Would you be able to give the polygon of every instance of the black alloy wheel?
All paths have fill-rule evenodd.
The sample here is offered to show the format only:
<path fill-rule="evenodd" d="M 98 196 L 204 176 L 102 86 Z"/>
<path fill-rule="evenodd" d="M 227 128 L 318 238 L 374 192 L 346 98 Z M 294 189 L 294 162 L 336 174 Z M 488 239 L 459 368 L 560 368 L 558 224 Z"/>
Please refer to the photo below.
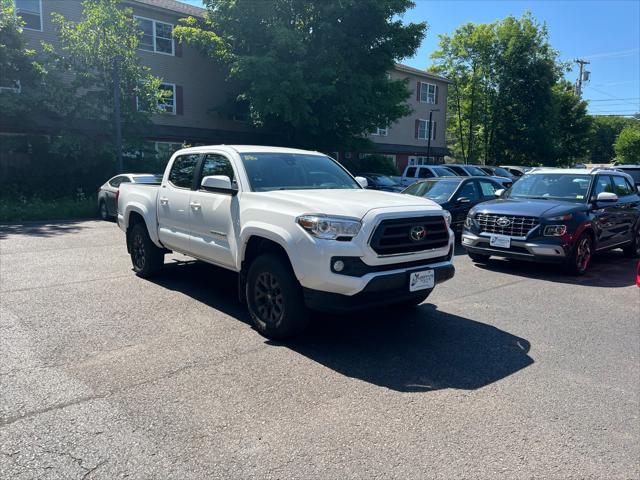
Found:
<path fill-rule="evenodd" d="M 269 325 L 275 326 L 279 323 L 283 316 L 285 311 L 283 294 L 277 278 L 269 272 L 262 272 L 257 276 L 254 292 L 254 298 L 258 314 L 261 320 Z"/>

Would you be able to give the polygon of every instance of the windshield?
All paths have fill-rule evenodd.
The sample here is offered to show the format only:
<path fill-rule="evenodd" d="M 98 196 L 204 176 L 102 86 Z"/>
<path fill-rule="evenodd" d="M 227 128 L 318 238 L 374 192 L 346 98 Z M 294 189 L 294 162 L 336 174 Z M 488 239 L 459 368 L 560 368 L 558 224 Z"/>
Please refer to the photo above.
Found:
<path fill-rule="evenodd" d="M 457 176 L 459 175 L 452 170 L 446 167 L 433 167 L 434 172 L 439 176 Z"/>
<path fill-rule="evenodd" d="M 472 175 L 477 176 L 488 176 L 488 174 L 479 168 L 474 166 L 468 166 L 470 165 L 466 166 L 467 171 Z"/>
<path fill-rule="evenodd" d="M 390 178 L 390 177 L 382 175 L 369 175 L 376 184 L 382 186 L 396 186 L 399 185 Z"/>
<path fill-rule="evenodd" d="M 494 169 L 493 170 L 495 175 L 506 177 L 510 177 L 512 176 L 511 173 L 504 169 L 499 167 L 494 167 Z"/>
<path fill-rule="evenodd" d="M 244 153 L 240 155 L 250 183 L 252 190 L 258 192 L 277 190 L 325 189 L 361 189 L 359 185 L 338 163 L 326 156 L 320 155 L 274 152 L 261 152 L 257 153 Z"/>
<path fill-rule="evenodd" d="M 440 203 L 448 201 L 458 186 L 460 181 L 450 180 L 434 180 L 436 179 L 415 183 L 402 192 L 403 193 L 430 199 Z"/>
<path fill-rule="evenodd" d="M 582 202 L 586 201 L 591 181 L 591 176 L 587 175 L 573 174 L 550 173 L 548 174 L 531 174 L 521 177 L 511 188 L 507 193 L 507 197 L 514 198 L 524 198 L 547 199 L 575 202 Z"/>

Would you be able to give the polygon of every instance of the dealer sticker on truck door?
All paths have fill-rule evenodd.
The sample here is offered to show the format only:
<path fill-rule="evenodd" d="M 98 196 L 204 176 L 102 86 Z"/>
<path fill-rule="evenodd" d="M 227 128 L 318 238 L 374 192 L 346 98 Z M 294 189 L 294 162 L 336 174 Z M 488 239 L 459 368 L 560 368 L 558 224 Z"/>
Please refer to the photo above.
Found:
<path fill-rule="evenodd" d="M 434 270 L 425 270 L 427 271 L 412 272 L 410 275 L 410 290 L 411 292 L 420 290 L 433 288 L 435 281 Z"/>

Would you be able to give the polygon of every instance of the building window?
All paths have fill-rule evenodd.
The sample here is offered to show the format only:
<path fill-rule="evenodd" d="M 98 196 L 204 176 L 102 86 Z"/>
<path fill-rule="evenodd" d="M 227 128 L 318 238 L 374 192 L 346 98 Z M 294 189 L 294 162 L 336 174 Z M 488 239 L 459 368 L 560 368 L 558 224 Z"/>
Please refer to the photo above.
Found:
<path fill-rule="evenodd" d="M 434 156 L 429 157 L 423 156 L 410 156 L 409 159 L 409 165 L 430 165 L 434 164 L 435 160 Z"/>
<path fill-rule="evenodd" d="M 437 87 L 436 85 L 423 82 L 420 82 L 420 94 L 419 98 L 421 103 L 426 103 L 435 104 L 437 100 Z"/>
<path fill-rule="evenodd" d="M 172 35 L 173 25 L 171 24 L 136 16 L 135 18 L 142 33 L 139 42 L 138 48 L 143 50 L 170 55 L 174 55 L 174 44 Z"/>
<path fill-rule="evenodd" d="M 381 128 L 379 127 L 371 133 L 371 135 L 378 136 L 387 136 L 388 132 L 388 129 L 386 128 Z"/>
<path fill-rule="evenodd" d="M 162 112 L 171 114 L 176 115 L 176 88 L 175 84 L 162 83 L 160 85 L 160 89 L 163 95 L 158 101 L 158 107 Z"/>
<path fill-rule="evenodd" d="M 418 122 L 417 137 L 418 139 L 427 140 L 429 131 L 428 126 L 429 121 L 420 119 Z M 436 121 L 431 121 L 431 140 L 435 140 L 436 130 Z"/>
<path fill-rule="evenodd" d="M 41 31 L 43 30 L 42 25 L 42 0 L 15 0 L 16 12 L 16 16 L 19 16 L 23 20 L 25 29 Z"/>
<path fill-rule="evenodd" d="M 154 144 L 154 150 L 155 148 L 157 158 L 163 162 L 167 163 L 175 151 L 182 149 L 186 147 L 181 143 L 171 142 L 155 141 Z"/>

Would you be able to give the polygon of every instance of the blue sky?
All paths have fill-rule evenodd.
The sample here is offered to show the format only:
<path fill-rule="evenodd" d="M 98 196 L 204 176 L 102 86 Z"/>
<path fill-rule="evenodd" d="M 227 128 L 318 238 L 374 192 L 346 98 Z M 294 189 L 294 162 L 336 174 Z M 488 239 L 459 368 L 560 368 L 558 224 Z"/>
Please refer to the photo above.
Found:
<path fill-rule="evenodd" d="M 425 68 L 430 64 L 429 56 L 437 47 L 439 34 L 450 34 L 460 25 L 467 22 L 482 23 L 490 22 L 512 15 L 519 16 L 529 9 L 537 20 L 547 23 L 552 46 L 559 51 L 561 60 L 571 60 L 579 56 L 592 62 L 586 67 L 591 73 L 591 81 L 583 88 L 583 97 L 592 101 L 589 107 L 590 113 L 615 114 L 629 114 L 640 110 L 640 0 L 541 0 L 535 1 L 501 0 L 490 1 L 470 0 L 415 0 L 416 7 L 407 13 L 403 19 L 410 22 L 427 21 L 430 26 L 427 36 L 416 56 L 403 62 L 414 67 Z M 577 74 L 576 69 L 567 75 L 568 80 L 575 81 Z M 200 0 L 187 0 L 191 4 L 200 5 Z"/>

